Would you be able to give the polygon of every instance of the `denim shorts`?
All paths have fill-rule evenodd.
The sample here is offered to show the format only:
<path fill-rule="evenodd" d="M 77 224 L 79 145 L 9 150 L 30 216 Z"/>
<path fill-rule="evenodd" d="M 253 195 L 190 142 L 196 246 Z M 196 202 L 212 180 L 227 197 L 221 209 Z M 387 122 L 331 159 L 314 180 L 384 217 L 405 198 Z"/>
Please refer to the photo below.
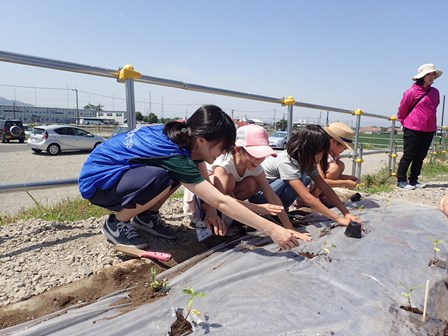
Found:
<path fill-rule="evenodd" d="M 288 209 L 289 207 L 295 200 L 298 196 L 294 189 L 292 188 L 287 180 L 275 179 L 276 180 L 270 181 L 270 185 L 273 190 L 280 198 L 285 209 Z M 263 192 L 261 191 L 255 195 L 249 198 L 249 202 L 259 204 L 268 203 Z M 304 184 L 306 186 L 311 183 L 312 179 L 308 176 L 306 176 Z"/>
<path fill-rule="evenodd" d="M 129 209 L 135 209 L 137 204 L 144 205 L 164 191 L 168 187 L 174 187 L 178 185 L 179 181 L 173 179 L 165 169 L 159 167 L 149 166 L 144 166 L 133 168 L 125 172 L 115 185 L 105 190 L 97 189 L 96 193 L 88 200 L 93 204 L 107 209 L 113 211 L 119 211 L 124 208 Z"/>

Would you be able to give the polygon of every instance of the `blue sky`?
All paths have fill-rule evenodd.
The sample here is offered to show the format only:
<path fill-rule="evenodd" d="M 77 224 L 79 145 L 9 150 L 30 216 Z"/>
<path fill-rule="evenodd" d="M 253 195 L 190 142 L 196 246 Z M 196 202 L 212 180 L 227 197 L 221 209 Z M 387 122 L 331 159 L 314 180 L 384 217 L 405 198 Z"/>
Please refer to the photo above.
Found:
<path fill-rule="evenodd" d="M 360 108 L 365 112 L 389 116 L 395 114 L 403 92 L 412 84 L 411 78 L 422 63 L 433 63 L 445 74 L 434 83 L 443 97 L 447 92 L 448 58 L 446 36 L 448 2 L 444 0 L 426 2 L 411 0 L 340 1 L 232 0 L 221 1 L 205 0 L 176 1 L 62 0 L 2 0 L 1 42 L 0 50 L 111 69 L 130 64 L 143 75 L 279 98 L 292 95 L 297 101 L 346 109 Z M 78 88 L 80 106 L 90 103 L 104 105 L 106 110 L 125 110 L 125 86 L 111 79 L 1 62 L 0 96 L 43 106 L 76 107 L 75 96 L 71 88 Z M 217 104 L 236 117 L 256 118 L 271 122 L 284 116 L 287 109 L 279 105 L 135 83 L 136 109 L 145 113 L 152 111 L 160 117 L 188 116 L 203 103 Z M 294 120 L 304 119 L 325 122 L 326 111 L 294 108 Z M 354 116 L 331 112 L 330 121 L 354 122 Z M 385 124 L 382 120 L 363 118 L 362 125 Z M 442 101 L 438 109 L 439 125 L 442 114 Z"/>

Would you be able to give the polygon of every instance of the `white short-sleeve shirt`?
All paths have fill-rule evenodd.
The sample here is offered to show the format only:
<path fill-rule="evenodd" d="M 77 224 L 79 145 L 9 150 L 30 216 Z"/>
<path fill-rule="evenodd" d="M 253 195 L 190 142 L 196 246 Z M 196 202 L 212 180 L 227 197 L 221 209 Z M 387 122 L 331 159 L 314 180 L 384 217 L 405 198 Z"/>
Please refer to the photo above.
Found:
<path fill-rule="evenodd" d="M 223 154 L 216 159 L 212 165 L 207 164 L 207 167 L 209 174 L 213 174 L 214 169 L 217 167 L 221 167 L 226 170 L 226 172 L 234 177 L 236 182 L 241 182 L 245 178 L 251 176 L 258 176 L 263 172 L 263 168 L 260 164 L 255 170 L 246 169 L 243 175 L 241 177 L 238 173 L 235 165 L 234 158 L 232 154 Z"/>

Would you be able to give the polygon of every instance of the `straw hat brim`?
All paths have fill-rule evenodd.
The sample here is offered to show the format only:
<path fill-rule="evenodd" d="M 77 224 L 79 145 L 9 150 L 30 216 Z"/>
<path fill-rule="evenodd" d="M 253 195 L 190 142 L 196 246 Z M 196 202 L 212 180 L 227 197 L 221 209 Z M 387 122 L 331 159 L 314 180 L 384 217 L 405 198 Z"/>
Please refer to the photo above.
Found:
<path fill-rule="evenodd" d="M 345 145 L 346 148 L 352 151 L 354 151 L 352 145 L 343 140 L 340 136 L 333 132 L 328 126 L 324 126 L 324 130 L 326 131 L 329 136 L 338 142 L 344 145 Z"/>

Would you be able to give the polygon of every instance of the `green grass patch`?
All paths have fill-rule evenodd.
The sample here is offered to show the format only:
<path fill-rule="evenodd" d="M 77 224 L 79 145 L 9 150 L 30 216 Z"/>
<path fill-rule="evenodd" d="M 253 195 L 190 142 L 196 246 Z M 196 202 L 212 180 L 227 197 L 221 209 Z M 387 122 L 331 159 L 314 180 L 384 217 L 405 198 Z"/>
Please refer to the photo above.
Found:
<path fill-rule="evenodd" d="M 391 175 L 387 168 L 384 168 L 376 173 L 363 175 L 361 179 L 362 183 L 359 189 L 361 192 L 372 193 L 372 194 L 392 191 L 396 185 L 396 177 Z M 422 182 L 427 183 L 436 180 L 444 180 L 448 179 L 448 162 L 438 156 L 436 159 L 429 159 L 423 164 L 421 175 L 419 179 Z"/>
<path fill-rule="evenodd" d="M 424 164 L 422 169 L 422 173 L 421 175 L 426 178 L 433 179 L 438 179 L 442 178 L 446 179 L 448 175 L 448 163 L 444 160 L 434 160 L 434 161 L 427 164 Z"/>
<path fill-rule="evenodd" d="M 109 210 L 93 205 L 87 200 L 83 199 L 80 197 L 71 199 L 70 197 L 52 205 L 45 205 L 35 199 L 28 191 L 27 193 L 34 203 L 34 207 L 20 211 L 14 215 L 4 215 L 0 214 L 0 225 L 3 225 L 16 222 L 20 220 L 26 220 L 36 218 L 51 221 L 75 221 L 84 220 L 93 217 L 101 217 L 110 213 Z M 174 194 L 169 197 L 172 199 L 183 199 L 183 187 L 177 190 Z"/>
<path fill-rule="evenodd" d="M 387 168 L 384 168 L 378 172 L 374 174 L 367 174 L 362 176 L 361 180 L 362 183 L 359 189 L 361 192 L 370 193 L 375 193 L 388 192 L 392 191 L 396 183 L 396 179 L 392 176 Z"/>
<path fill-rule="evenodd" d="M 28 195 L 33 199 L 35 206 L 31 208 L 19 211 L 16 215 L 0 215 L 0 224 L 3 225 L 16 222 L 19 220 L 25 220 L 35 218 L 37 218 L 49 221 L 73 221 L 84 220 L 93 217 L 100 217 L 109 213 L 109 210 L 93 205 L 88 201 L 79 197 L 73 199 L 67 198 L 53 205 L 45 205 L 35 199 L 32 195 L 27 192 Z"/>

